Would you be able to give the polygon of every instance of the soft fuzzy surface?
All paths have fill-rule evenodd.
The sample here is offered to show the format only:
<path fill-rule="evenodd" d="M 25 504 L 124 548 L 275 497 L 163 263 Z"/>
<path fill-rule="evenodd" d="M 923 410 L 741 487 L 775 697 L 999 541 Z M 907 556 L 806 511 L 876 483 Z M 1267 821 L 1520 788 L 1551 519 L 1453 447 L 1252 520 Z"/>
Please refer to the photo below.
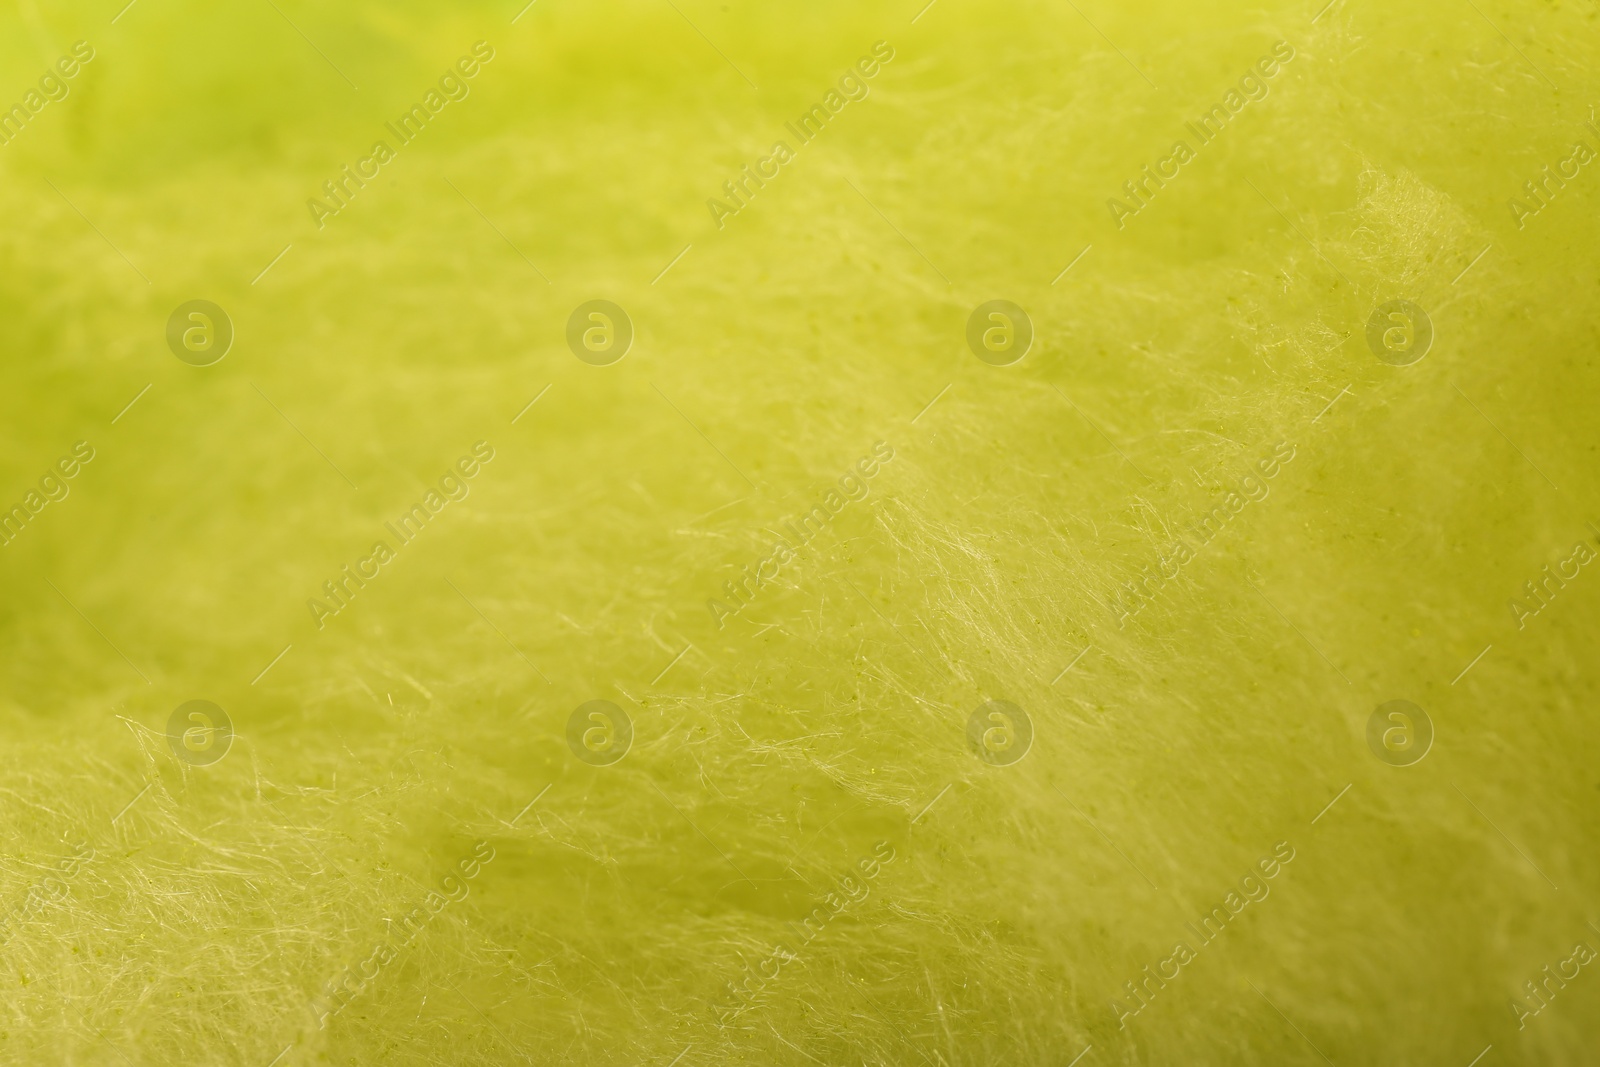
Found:
<path fill-rule="evenodd" d="M 23 1064 L 1058 1064 L 1587 1064 L 1600 1037 L 1600 974 L 1574 946 L 1600 946 L 1595 630 L 1600 623 L 1595 397 L 1598 163 L 1585 164 L 1534 213 L 1509 203 L 1596 135 L 1598 9 L 1586 0 L 1296 0 L 1259 9 L 1185 0 L 754 6 L 681 0 L 360 6 L 22 1 L 0 14 L 0 98 L 17 101 L 80 38 L 95 55 L 0 153 L 0 496 L 9 508 L 81 440 L 95 455 L 0 553 L 0 1062 Z M 321 230 L 306 204 L 481 39 L 495 58 Z M 621 363 L 587 366 L 566 348 L 567 315 L 595 297 L 623 305 L 637 333 Z M 167 350 L 168 314 L 197 297 L 225 307 L 237 333 L 225 360 L 196 368 Z M 966 347 L 970 311 L 993 298 L 1025 307 L 1037 334 L 1024 360 L 991 367 Z M 1419 363 L 1381 363 L 1365 340 L 1373 309 L 1396 298 L 1426 309 L 1436 337 Z M 632 718 L 632 751 L 609 767 L 580 762 L 566 739 L 573 709 L 599 698 Z M 1392 767 L 1367 742 L 1374 709 L 1400 698 L 1427 712 L 1435 740 L 1421 763 Z M 1022 708 L 1034 737 L 1019 763 L 986 763 L 968 743 L 968 716 L 991 699 Z M 208 767 L 176 758 L 168 716 L 194 698 L 222 706 L 237 735 Z M 877 448 L 892 455 L 794 558 L 767 565 L 775 540 Z M 481 440 L 494 455 L 410 545 L 385 530 Z M 786 130 L 881 40 L 894 54 L 809 144 Z M 1187 130 L 1281 40 L 1295 53 L 1207 145 Z M 719 229 L 706 202 L 782 139 L 794 157 Z M 322 627 L 306 603 L 383 538 L 396 555 Z M 1195 152 L 1133 215 L 1106 204 L 1183 139 Z M 726 587 L 749 568 L 768 579 L 735 614 Z M 1215 905 L 1230 921 L 1209 941 L 1196 928 Z"/>

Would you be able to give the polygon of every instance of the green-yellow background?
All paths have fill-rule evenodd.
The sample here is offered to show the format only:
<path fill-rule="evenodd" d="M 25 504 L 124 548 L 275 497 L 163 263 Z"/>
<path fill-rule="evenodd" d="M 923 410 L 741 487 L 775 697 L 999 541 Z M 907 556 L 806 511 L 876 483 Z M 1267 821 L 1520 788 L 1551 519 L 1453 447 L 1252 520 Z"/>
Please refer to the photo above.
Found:
<path fill-rule="evenodd" d="M 1507 201 L 1581 139 L 1599 97 L 1597 7 L 1579 0 L 1296 1 L 1259 8 L 1190 0 L 763 5 L 656 0 L 324 7 L 299 1 L 20 3 L 0 13 L 0 104 L 17 100 L 80 38 L 96 56 L 0 153 L 0 499 L 9 508 L 79 439 L 97 455 L 0 556 L 0 1059 L 17 1064 L 840 1064 L 1444 1064 L 1588 1064 L 1600 1032 L 1600 975 L 1587 966 L 1520 1030 L 1507 1000 L 1600 932 L 1595 700 L 1600 578 L 1586 568 L 1520 630 L 1507 601 L 1596 532 L 1596 171 L 1591 164 L 1519 228 Z M 417 540 L 320 631 L 305 604 L 478 439 L 497 455 Z M 721 630 L 705 604 L 880 439 L 895 456 L 799 559 Z M 495 59 L 321 231 L 305 204 L 480 39 Z M 1136 617 L 1120 627 L 1106 600 L 1280 441 L 1295 457 Z M 1280 39 L 1296 58 L 1122 230 L 1105 206 Z M 1120 1030 L 1113 1001 L 1280 840 L 1296 850 L 1271 887 Z M 323 1027 L 313 1005 L 481 840 L 496 858 Z M 730 992 L 882 840 L 897 856 L 733 1021 L 718 1022 Z M 1038 335 L 1021 363 L 988 367 L 965 347 L 967 314 L 996 297 L 1025 307 Z M 609 768 L 580 763 L 564 740 L 568 714 L 589 699 L 613 700 L 633 719 L 633 750 Z M 625 307 L 637 336 L 620 364 L 586 366 L 564 344 L 568 313 L 594 297 Z M 226 308 L 237 334 L 225 360 L 193 368 L 166 349 L 168 314 L 197 297 Z M 1366 746 L 1367 717 L 1392 698 L 1424 707 L 1437 736 L 1420 764 L 1388 767 Z M 1398 297 L 1427 310 L 1437 338 L 1410 367 L 1380 364 L 1363 336 L 1373 308 Z M 989 767 L 966 746 L 967 716 L 990 698 L 1023 707 L 1036 735 L 1021 763 Z M 221 762 L 190 767 L 168 746 L 167 716 L 191 698 L 223 706 L 238 734 Z M 895 56 L 810 145 L 784 130 L 880 39 Z M 705 201 L 783 138 L 797 158 L 719 231 Z M 94 850 L 57 899 L 26 903 L 76 843 Z"/>

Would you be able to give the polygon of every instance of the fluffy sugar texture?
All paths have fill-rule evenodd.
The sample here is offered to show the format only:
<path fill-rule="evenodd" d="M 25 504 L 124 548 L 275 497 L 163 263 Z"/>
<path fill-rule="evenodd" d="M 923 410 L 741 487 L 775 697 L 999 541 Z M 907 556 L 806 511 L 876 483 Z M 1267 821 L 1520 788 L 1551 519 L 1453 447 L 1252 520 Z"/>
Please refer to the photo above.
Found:
<path fill-rule="evenodd" d="M 0 1006 L 0 1061 L 22 1064 L 1068 1064 L 1211 1064 L 1416 1063 L 1583 1064 L 1600 1033 L 1600 975 L 1588 967 L 1535 1002 L 1523 985 L 1600 938 L 1594 652 L 1600 577 L 1584 566 L 1521 627 L 1508 602 L 1596 536 L 1596 170 L 1585 166 L 1519 227 L 1508 201 L 1587 140 L 1600 35 L 1588 4 L 1292 3 L 1255 8 L 1195 1 L 758 6 L 644 2 L 457 6 L 137 4 L 121 14 L 37 0 L 0 15 L 7 101 L 81 37 L 97 57 L 0 152 L 0 498 L 19 501 L 53 460 L 86 439 L 97 458 L 0 553 Z M 319 630 L 305 605 L 478 440 L 496 450 L 469 488 Z M 305 205 L 480 38 L 496 58 L 321 231 Z M 720 231 L 705 205 L 880 39 L 895 58 Z M 720 630 L 705 606 L 880 440 L 895 454 L 794 562 Z M 1296 57 L 1121 230 L 1106 206 L 1281 39 Z M 238 335 L 222 363 L 196 369 L 166 351 L 167 315 L 195 297 L 223 305 Z M 623 362 L 588 367 L 564 346 L 567 314 L 593 297 L 624 305 L 637 335 Z M 1038 335 L 1021 363 L 988 367 L 964 346 L 970 310 L 999 297 L 1026 308 Z M 1427 310 L 1437 336 L 1420 363 L 1379 363 L 1364 338 L 1374 307 L 1401 297 Z M 565 740 L 574 707 L 610 699 L 632 717 L 633 750 L 609 768 L 579 762 Z M 1389 767 L 1367 747 L 1368 717 L 1391 698 L 1425 708 L 1436 736 L 1422 763 Z M 167 717 L 191 698 L 223 706 L 238 736 L 209 768 L 174 759 Z M 1020 763 L 991 767 L 967 746 L 968 715 L 994 698 L 1024 709 L 1035 737 Z M 1281 841 L 1295 854 L 1209 945 L 1189 930 Z M 1226 494 L 1280 446 L 1293 454 L 1235 511 Z M 1164 968 L 1181 940 L 1195 957 L 1141 1002 L 1123 984 Z M 1119 625 L 1117 590 L 1150 566 L 1149 601 Z M 1221 503 L 1229 518 L 1201 548 L 1192 526 Z M 1197 547 L 1172 577 L 1175 539 Z"/>

